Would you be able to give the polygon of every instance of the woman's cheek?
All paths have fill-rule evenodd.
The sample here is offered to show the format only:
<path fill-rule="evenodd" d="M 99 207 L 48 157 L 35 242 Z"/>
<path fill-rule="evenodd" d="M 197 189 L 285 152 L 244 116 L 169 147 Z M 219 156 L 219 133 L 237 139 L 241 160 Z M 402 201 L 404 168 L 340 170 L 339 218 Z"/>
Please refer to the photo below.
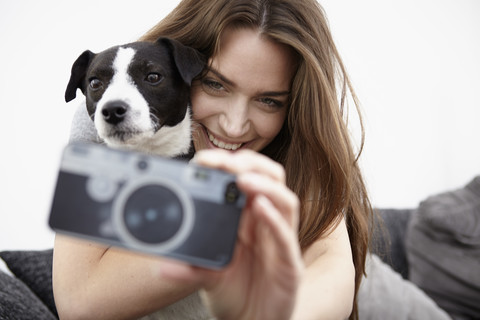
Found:
<path fill-rule="evenodd" d="M 215 112 L 213 102 L 207 97 L 205 97 L 205 94 L 200 94 L 200 93 L 193 96 L 192 97 L 191 101 L 192 105 L 192 109 L 193 119 L 198 121 L 199 120 L 203 119 L 211 115 Z"/>
<path fill-rule="evenodd" d="M 272 114 L 270 113 L 263 113 L 259 112 L 256 116 L 253 117 L 254 121 L 254 125 L 257 130 L 257 134 L 264 138 L 273 140 L 277 135 L 280 131 L 284 123 L 286 116 L 286 112 L 281 112 Z"/>

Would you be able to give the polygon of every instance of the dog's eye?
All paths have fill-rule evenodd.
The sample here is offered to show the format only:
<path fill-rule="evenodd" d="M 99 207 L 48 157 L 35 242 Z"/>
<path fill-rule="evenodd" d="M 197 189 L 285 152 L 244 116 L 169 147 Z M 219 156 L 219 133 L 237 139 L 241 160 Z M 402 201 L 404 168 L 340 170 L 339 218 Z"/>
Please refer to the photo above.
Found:
<path fill-rule="evenodd" d="M 90 80 L 90 86 L 93 90 L 97 90 L 101 88 L 103 84 L 102 83 L 99 79 L 95 78 L 94 78 Z"/>
<path fill-rule="evenodd" d="M 159 83 L 163 80 L 163 76 L 157 73 L 150 73 L 146 76 L 145 80 L 151 84 L 155 85 Z"/>

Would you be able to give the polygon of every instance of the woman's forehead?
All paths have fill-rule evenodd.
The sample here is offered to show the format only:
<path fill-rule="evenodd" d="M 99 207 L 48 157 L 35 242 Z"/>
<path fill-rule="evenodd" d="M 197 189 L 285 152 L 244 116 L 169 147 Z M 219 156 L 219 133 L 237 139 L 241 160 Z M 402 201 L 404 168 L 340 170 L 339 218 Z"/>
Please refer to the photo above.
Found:
<path fill-rule="evenodd" d="M 291 49 L 287 46 L 276 42 L 260 34 L 257 30 L 248 28 L 231 28 L 224 31 L 222 36 L 218 52 L 210 59 L 209 64 L 214 70 L 233 83 L 246 81 L 246 78 L 257 83 L 275 87 L 278 90 L 288 90 L 294 73 L 295 59 Z"/>

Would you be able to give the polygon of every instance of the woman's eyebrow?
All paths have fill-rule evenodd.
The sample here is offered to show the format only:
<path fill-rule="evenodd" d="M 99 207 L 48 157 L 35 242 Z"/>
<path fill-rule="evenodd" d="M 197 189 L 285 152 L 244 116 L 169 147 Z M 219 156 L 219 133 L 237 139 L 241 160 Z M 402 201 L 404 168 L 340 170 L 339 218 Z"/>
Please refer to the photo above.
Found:
<path fill-rule="evenodd" d="M 223 82 L 230 86 L 235 86 L 234 82 L 230 80 L 224 76 L 218 71 L 212 67 L 211 66 L 208 70 L 208 71 L 213 73 L 216 76 Z"/>
<path fill-rule="evenodd" d="M 223 82 L 230 86 L 235 86 L 235 83 L 227 78 L 218 71 L 212 67 L 209 67 L 208 71 L 213 73 L 216 76 Z M 282 96 L 289 95 L 291 91 L 265 91 L 267 92 L 262 92 L 258 95 L 267 96 Z"/>

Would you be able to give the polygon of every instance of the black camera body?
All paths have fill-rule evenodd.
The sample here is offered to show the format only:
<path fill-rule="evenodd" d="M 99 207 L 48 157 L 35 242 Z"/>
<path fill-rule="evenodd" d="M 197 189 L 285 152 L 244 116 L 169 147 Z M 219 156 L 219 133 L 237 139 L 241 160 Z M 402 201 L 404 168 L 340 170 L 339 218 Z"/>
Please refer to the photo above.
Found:
<path fill-rule="evenodd" d="M 245 202 L 245 195 L 236 187 L 234 175 L 218 170 L 203 167 L 183 161 L 158 157 L 134 152 L 111 149 L 102 145 L 74 143 L 67 146 L 63 153 L 49 220 L 50 227 L 58 232 L 150 254 L 160 255 L 182 260 L 194 265 L 217 269 L 226 266 L 230 261 L 233 254 L 241 212 Z"/>

